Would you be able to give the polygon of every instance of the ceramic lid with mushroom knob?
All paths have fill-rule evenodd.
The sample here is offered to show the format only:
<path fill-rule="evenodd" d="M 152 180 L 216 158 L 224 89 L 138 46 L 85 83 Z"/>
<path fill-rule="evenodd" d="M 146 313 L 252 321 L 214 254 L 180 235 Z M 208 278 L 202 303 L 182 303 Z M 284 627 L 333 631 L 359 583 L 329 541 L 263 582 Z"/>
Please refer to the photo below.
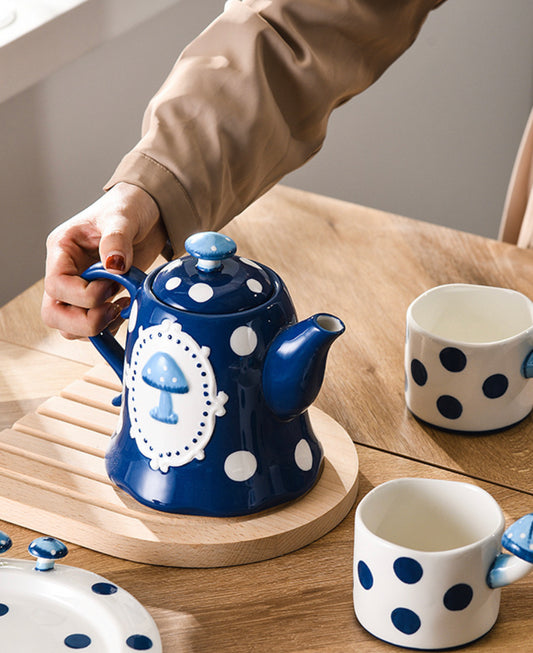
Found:
<path fill-rule="evenodd" d="M 258 264 L 245 258 L 235 256 L 236 244 L 230 237 L 214 232 L 202 232 L 189 237 L 184 244 L 188 255 L 170 263 L 161 269 L 152 281 L 152 291 L 159 300 L 171 307 L 190 312 L 209 314 L 229 314 L 251 309 L 264 303 L 273 293 L 273 283 L 267 270 Z"/>
<path fill-rule="evenodd" d="M 37 558 L 37 562 L 12 558 L 0 560 L 0 648 L 2 652 L 17 653 L 68 653 L 73 650 L 102 653 L 131 653 L 135 651 L 149 651 L 153 653 L 162 653 L 161 637 L 153 618 L 135 598 L 118 585 L 88 570 L 54 563 L 68 553 L 67 547 L 60 541 L 51 537 L 39 537 L 30 544 L 28 551 Z M 11 538 L 0 531 L 0 555 L 11 547 Z"/>

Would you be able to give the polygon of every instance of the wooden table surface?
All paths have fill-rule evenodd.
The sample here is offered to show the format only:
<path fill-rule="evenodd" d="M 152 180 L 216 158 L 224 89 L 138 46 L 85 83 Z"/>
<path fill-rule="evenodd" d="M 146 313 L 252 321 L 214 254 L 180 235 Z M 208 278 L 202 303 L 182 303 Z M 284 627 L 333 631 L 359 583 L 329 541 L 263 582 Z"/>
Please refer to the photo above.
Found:
<path fill-rule="evenodd" d="M 238 217 L 224 230 L 237 241 L 239 253 L 274 268 L 287 283 L 301 319 L 322 310 L 338 315 L 346 324 L 346 332 L 332 347 L 323 388 L 316 404 L 341 424 L 355 441 L 360 463 L 359 499 L 375 486 L 389 479 L 410 476 L 466 480 L 487 489 L 501 505 L 508 524 L 533 509 L 533 417 L 500 434 L 468 436 L 446 433 L 419 423 L 405 408 L 403 397 L 403 356 L 405 313 L 410 302 L 425 289 L 445 283 L 467 282 L 514 288 L 533 298 L 533 252 L 490 240 L 356 205 L 278 186 Z M 279 558 L 242 566 L 211 569 L 182 569 L 137 564 L 71 545 L 67 563 L 99 573 L 132 593 L 152 614 L 161 632 L 165 653 L 184 651 L 281 651 L 394 651 L 393 647 L 372 638 L 357 624 L 352 605 L 353 510 L 337 528 L 309 546 Z M 39 314 L 42 286 L 40 281 L 0 310 L 0 426 L 3 430 L 101 361 L 89 343 L 67 341 L 42 325 Z M 503 590 L 499 621 L 488 635 L 468 648 L 472 651 L 531 651 L 533 580 L 532 575 Z M 0 522 L 15 542 L 10 557 L 30 558 L 25 549 L 36 534 L 14 525 Z"/>

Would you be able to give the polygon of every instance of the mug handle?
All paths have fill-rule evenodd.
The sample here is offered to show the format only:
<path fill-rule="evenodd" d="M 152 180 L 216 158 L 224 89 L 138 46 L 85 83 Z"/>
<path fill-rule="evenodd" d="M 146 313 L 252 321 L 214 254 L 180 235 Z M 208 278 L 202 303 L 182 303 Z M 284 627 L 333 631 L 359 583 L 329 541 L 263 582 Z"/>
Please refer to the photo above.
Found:
<path fill-rule="evenodd" d="M 85 280 L 90 281 L 103 278 L 114 280 L 123 286 L 128 292 L 131 298 L 130 305 L 121 311 L 121 315 L 125 320 L 129 317 L 133 301 L 140 287 L 143 283 L 147 275 L 137 268 L 131 267 L 129 271 L 122 275 L 106 270 L 101 262 L 91 266 L 80 275 Z M 124 349 L 110 332 L 105 328 L 98 336 L 90 337 L 90 340 L 97 350 L 109 364 L 122 382 L 123 378 L 124 358 L 125 354 Z"/>
<path fill-rule="evenodd" d="M 531 351 L 526 357 L 522 365 L 522 374 L 525 378 L 530 379 L 528 378 L 533 378 L 533 351 Z"/>
<path fill-rule="evenodd" d="M 505 532 L 502 538 L 502 546 L 512 553 L 501 553 L 497 556 L 488 573 L 487 584 L 492 588 L 502 587 L 518 580 L 533 571 L 533 513 L 529 513 L 512 524 Z"/>

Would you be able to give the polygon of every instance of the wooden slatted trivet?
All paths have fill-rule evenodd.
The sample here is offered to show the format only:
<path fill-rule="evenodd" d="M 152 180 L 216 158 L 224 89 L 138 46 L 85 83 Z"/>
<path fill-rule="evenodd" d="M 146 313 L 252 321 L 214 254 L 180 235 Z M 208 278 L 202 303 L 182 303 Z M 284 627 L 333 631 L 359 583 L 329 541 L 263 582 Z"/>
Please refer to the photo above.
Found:
<path fill-rule="evenodd" d="M 85 376 L 42 404 L 35 413 L 28 414 L 0 434 L 0 519 L 51 535 L 100 552 L 138 562 L 170 566 L 193 567 L 227 566 L 258 561 L 285 554 L 308 544 L 334 528 L 346 515 L 355 501 L 358 482 L 358 458 L 351 439 L 338 423 L 316 408 L 310 410 L 314 430 L 324 449 L 325 461 L 323 473 L 314 488 L 301 499 L 255 515 L 231 518 L 212 518 L 162 513 L 143 506 L 112 484 L 105 473 L 104 454 L 117 420 L 118 410 L 110 402 L 120 390 L 118 381 L 107 364 L 101 364 L 89 371 Z"/>

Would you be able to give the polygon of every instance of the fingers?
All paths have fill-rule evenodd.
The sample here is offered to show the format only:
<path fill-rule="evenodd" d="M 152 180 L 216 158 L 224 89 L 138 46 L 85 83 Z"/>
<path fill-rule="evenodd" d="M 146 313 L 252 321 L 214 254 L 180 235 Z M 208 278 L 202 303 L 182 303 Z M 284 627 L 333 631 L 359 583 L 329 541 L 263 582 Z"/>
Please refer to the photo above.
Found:
<path fill-rule="evenodd" d="M 84 309 L 74 305 L 58 302 L 45 292 L 43 296 L 41 312 L 44 321 L 49 327 L 58 329 L 63 336 L 69 339 L 93 337 L 109 326 L 115 327 L 119 318 L 121 311 L 129 305 L 129 297 L 121 297 L 115 302 L 106 302 L 90 309 Z"/>
<path fill-rule="evenodd" d="M 166 235 L 156 203 L 146 192 L 135 186 L 121 183 L 117 185 L 88 208 L 56 228 L 48 237 L 44 296 L 41 313 L 43 320 L 49 327 L 58 329 L 66 338 L 94 336 L 113 322 L 113 329 L 120 311 L 130 302 L 128 298 L 110 301 L 121 287 L 113 280 L 104 279 L 87 282 L 80 277 L 81 273 L 92 264 L 100 260 L 109 271 L 125 273 L 134 263 L 143 269 L 153 261 L 164 245 Z"/>
<path fill-rule="evenodd" d="M 108 270 L 120 273 L 124 273 L 131 267 L 133 260 L 133 241 L 137 231 L 137 226 L 135 222 L 119 215 L 115 215 L 105 221 L 102 227 L 102 233 L 99 248 L 99 253 L 100 259 L 104 265 Z"/>
<path fill-rule="evenodd" d="M 119 284 L 111 280 L 103 279 L 96 280 L 89 283 L 77 275 L 70 276 L 65 274 L 45 277 L 45 292 L 57 302 L 77 306 L 83 309 L 91 309 L 101 305 L 116 295 L 120 288 Z"/>
<path fill-rule="evenodd" d="M 150 251 L 151 261 L 155 258 L 155 248 L 159 254 L 163 244 L 157 242 L 153 234 L 158 234 L 161 230 L 159 210 L 156 204 L 149 194 L 140 188 L 126 183 L 119 183 L 108 192 L 107 198 L 111 198 L 114 210 L 101 215 L 98 221 L 101 233 L 101 239 L 99 245 L 99 256 L 106 269 L 121 273 L 128 271 L 134 261 L 134 257 L 139 258 L 139 253 L 146 245 Z"/>

